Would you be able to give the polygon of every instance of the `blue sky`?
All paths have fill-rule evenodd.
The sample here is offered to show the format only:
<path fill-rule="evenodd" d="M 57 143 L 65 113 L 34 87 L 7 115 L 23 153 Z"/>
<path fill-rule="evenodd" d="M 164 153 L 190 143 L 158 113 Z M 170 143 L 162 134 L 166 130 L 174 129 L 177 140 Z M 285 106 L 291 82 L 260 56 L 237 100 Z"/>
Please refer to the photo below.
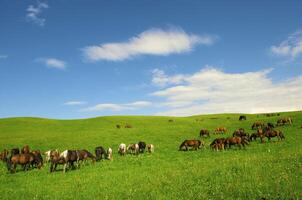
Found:
<path fill-rule="evenodd" d="M 208 113 L 241 112 L 249 113 L 266 112 L 273 112 L 302 109 L 302 1 L 296 1 L 85 1 L 81 0 L 23 1 L 1 0 L 0 8 L 0 117 L 29 116 L 57 118 L 82 118 L 106 115 L 170 115 L 183 116 Z"/>

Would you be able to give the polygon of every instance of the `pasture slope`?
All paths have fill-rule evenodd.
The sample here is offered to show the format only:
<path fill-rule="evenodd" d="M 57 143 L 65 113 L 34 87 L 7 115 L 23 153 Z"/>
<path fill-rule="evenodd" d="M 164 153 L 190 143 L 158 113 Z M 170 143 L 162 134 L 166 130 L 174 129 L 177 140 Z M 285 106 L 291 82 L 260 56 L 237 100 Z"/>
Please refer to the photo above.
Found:
<path fill-rule="evenodd" d="M 77 170 L 68 171 L 65 175 L 60 171 L 53 173 L 49 173 L 49 164 L 41 170 L 34 169 L 27 172 L 19 171 L 14 174 L 9 174 L 4 164 L 0 164 L 0 199 L 7 199 L 262 199 L 302 199 L 302 128 L 302 112 L 290 112 L 281 114 L 281 116 L 267 117 L 263 115 L 247 115 L 247 121 L 238 121 L 239 114 L 206 115 L 187 117 L 175 117 L 173 122 L 167 122 L 172 117 L 138 116 L 122 116 L 102 117 L 80 120 L 57 120 L 34 118 L 10 118 L 0 119 L 0 149 L 18 147 L 28 144 L 33 149 L 39 149 L 43 151 L 51 149 L 86 149 L 93 152 L 96 146 L 112 147 L 114 151 L 113 161 L 104 161 L 94 164 L 88 164 Z M 183 152 L 178 150 L 180 143 L 185 139 L 199 138 L 199 129 L 204 128 L 210 129 L 212 133 L 214 128 L 222 125 L 228 127 L 228 133 L 222 136 L 230 136 L 235 129 L 242 127 L 251 133 L 251 124 L 257 120 L 276 123 L 277 119 L 288 115 L 293 118 L 294 124 L 291 126 L 277 127 L 284 132 L 286 139 L 279 143 L 275 137 L 272 142 L 263 144 L 258 141 L 252 143 L 244 149 L 235 148 L 221 152 L 210 151 L 209 145 L 216 136 L 204 140 L 206 144 L 203 150 Z M 127 144 L 137 142 L 141 140 L 155 145 L 155 153 L 136 156 L 129 155 L 122 157 L 117 154 L 117 147 L 122 142 Z M 115 124 L 133 124 L 131 129 L 116 129 Z"/>

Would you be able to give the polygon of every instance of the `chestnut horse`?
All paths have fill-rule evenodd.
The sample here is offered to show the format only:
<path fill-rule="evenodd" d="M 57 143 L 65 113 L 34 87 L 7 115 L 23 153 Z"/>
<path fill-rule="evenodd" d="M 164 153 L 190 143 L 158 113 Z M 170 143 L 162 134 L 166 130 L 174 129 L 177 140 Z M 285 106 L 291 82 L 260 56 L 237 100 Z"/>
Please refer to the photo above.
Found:
<path fill-rule="evenodd" d="M 191 148 L 195 150 L 200 149 L 200 146 L 203 146 L 203 142 L 199 140 L 184 140 L 186 141 L 182 142 L 179 148 L 179 150 L 183 150 L 184 146 L 186 151 L 188 150 L 188 147 L 193 147 Z"/>

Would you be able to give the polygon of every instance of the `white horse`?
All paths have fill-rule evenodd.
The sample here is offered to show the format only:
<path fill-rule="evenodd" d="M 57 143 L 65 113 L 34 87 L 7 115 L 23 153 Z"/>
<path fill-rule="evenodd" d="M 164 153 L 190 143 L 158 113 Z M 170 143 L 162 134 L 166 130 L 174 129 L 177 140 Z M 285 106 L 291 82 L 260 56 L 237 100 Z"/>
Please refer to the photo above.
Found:
<path fill-rule="evenodd" d="M 154 151 L 154 145 L 152 144 L 147 144 L 147 149 L 149 153 L 153 153 Z"/>
<path fill-rule="evenodd" d="M 107 158 L 108 160 L 112 160 L 113 159 L 112 154 L 112 148 L 109 147 L 107 151 Z"/>
<path fill-rule="evenodd" d="M 126 149 L 126 144 L 122 143 L 119 145 L 118 152 L 120 155 L 125 155 L 126 153 L 127 147 Z"/>

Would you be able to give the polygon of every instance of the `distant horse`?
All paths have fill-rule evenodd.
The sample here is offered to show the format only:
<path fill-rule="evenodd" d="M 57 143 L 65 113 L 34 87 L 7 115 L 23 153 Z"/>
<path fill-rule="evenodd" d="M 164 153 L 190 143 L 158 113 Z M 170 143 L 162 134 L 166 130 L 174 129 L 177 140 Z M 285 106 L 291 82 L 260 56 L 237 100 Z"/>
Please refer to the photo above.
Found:
<path fill-rule="evenodd" d="M 120 155 L 125 155 L 127 150 L 126 145 L 127 144 L 122 143 L 119 145 L 118 152 Z"/>
<path fill-rule="evenodd" d="M 154 145 L 152 144 L 147 144 L 147 150 L 149 153 L 153 153 L 154 151 Z"/>
<path fill-rule="evenodd" d="M 209 130 L 205 129 L 201 129 L 200 132 L 200 137 L 205 137 L 203 136 L 209 137 L 210 135 L 210 134 Z"/>
<path fill-rule="evenodd" d="M 129 144 L 127 148 L 127 151 L 132 154 L 138 155 L 139 153 L 139 145 L 137 144 Z"/>
<path fill-rule="evenodd" d="M 255 122 L 254 122 L 252 126 L 252 130 L 254 130 L 256 128 L 261 128 L 265 126 L 263 122 L 259 121 Z"/>
<path fill-rule="evenodd" d="M 142 153 L 144 153 L 146 147 L 146 143 L 142 141 L 141 140 L 138 144 L 139 148 L 139 152 Z"/>
<path fill-rule="evenodd" d="M 106 150 L 101 146 L 95 148 L 96 161 L 101 161 L 99 160 L 105 159 L 106 155 Z"/>
<path fill-rule="evenodd" d="M 133 128 L 132 125 L 128 124 L 127 125 L 126 123 L 125 128 Z"/>
<path fill-rule="evenodd" d="M 227 132 L 227 129 L 224 127 L 217 127 L 214 132 L 216 134 L 222 134 Z"/>
<path fill-rule="evenodd" d="M 183 150 L 184 147 L 187 152 L 188 148 L 189 147 L 193 147 L 191 148 L 195 150 L 200 149 L 201 146 L 203 146 L 203 142 L 199 140 L 194 140 L 195 139 L 191 140 L 186 140 L 183 142 L 181 144 L 179 148 L 179 150 Z"/>
<path fill-rule="evenodd" d="M 286 124 L 290 125 L 294 122 L 293 121 L 290 117 L 283 117 L 285 118 L 278 119 L 277 122 L 277 126 L 282 126 Z"/>
<path fill-rule="evenodd" d="M 112 155 L 113 151 L 112 153 L 112 148 L 109 147 L 107 151 L 107 158 L 108 160 L 112 160 L 113 159 Z"/>
<path fill-rule="evenodd" d="M 246 120 L 246 116 L 245 115 L 241 115 L 239 118 L 239 122 L 240 121 Z"/>
<path fill-rule="evenodd" d="M 117 123 L 116 128 L 120 129 L 121 127 L 122 126 L 118 124 Z"/>

